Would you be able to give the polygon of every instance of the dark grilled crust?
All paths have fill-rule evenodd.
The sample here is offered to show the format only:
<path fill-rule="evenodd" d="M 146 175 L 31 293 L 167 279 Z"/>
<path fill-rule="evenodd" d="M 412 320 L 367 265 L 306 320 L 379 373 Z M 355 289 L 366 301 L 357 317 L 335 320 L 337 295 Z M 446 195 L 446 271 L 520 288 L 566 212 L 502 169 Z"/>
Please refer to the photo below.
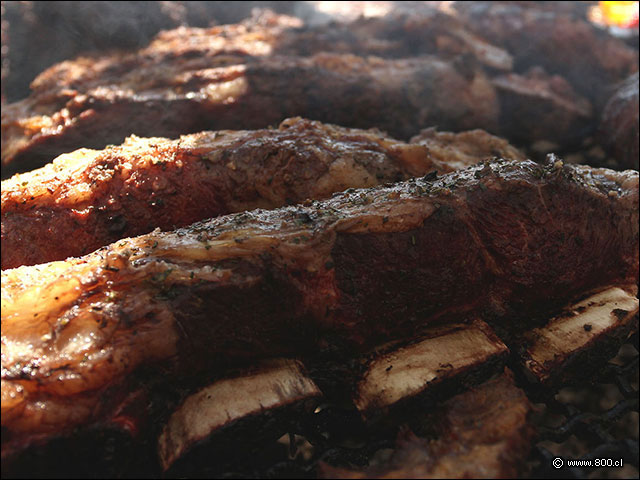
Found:
<path fill-rule="evenodd" d="M 311 199 L 320 199 L 347 188 L 360 188 L 401 180 L 435 170 L 446 172 L 471 165 L 495 155 L 518 159 L 524 157 L 505 141 L 481 131 L 458 133 L 427 131 L 411 143 L 399 142 L 376 131 L 349 129 L 293 117 L 271 130 L 206 132 L 182 137 L 178 140 L 129 138 L 123 145 L 96 152 L 83 150 L 62 156 L 50 166 L 4 181 L 2 185 L 2 269 L 48 262 L 86 254 L 124 237 L 140 235 L 156 229 L 169 230 L 223 214 L 258 208 L 274 208 Z"/>
<path fill-rule="evenodd" d="M 243 3 L 193 2 L 179 1 L 151 1 L 143 3 L 117 3 L 102 1 L 81 4 L 66 1 L 54 3 L 48 2 L 26 3 L 3 2 L 2 47 L 2 68 L 3 94 L 10 102 L 29 96 L 29 85 L 38 74 L 55 63 L 91 52 L 122 48 L 139 48 L 147 44 L 159 31 L 172 29 L 184 25 L 204 27 L 218 23 L 234 23 L 249 17 L 256 7 L 272 9 L 279 12 L 291 12 L 295 2 L 248 1 Z"/>
<path fill-rule="evenodd" d="M 102 75 L 100 85 L 93 87 L 90 81 L 56 78 L 52 90 L 37 90 L 31 98 L 4 108 L 2 115 L 2 140 L 3 175 L 44 164 L 60 154 L 80 147 L 101 148 L 110 143 L 120 143 L 128 135 L 177 137 L 181 134 L 205 130 L 263 128 L 295 115 L 357 128 L 379 127 L 397 138 L 408 138 L 426 126 L 437 125 L 442 129 L 458 130 L 481 127 L 490 130 L 496 125 L 497 111 L 495 92 L 484 75 L 477 70 L 465 78 L 450 62 L 429 58 L 406 60 L 384 60 L 326 53 L 309 58 L 289 57 L 248 57 L 235 54 L 224 55 L 211 59 L 201 54 L 196 66 L 174 52 L 175 56 L 152 58 L 149 65 L 130 65 L 133 59 L 125 57 L 101 62 L 97 69 Z M 58 69 L 63 75 L 74 76 L 77 70 L 93 69 L 96 61 L 61 64 Z M 149 78 L 154 71 L 165 69 L 175 75 L 156 78 L 153 85 L 144 85 L 138 77 Z M 119 71 L 123 66 L 133 69 L 128 75 Z M 111 65 L 115 68 L 115 78 L 108 78 Z M 44 85 L 50 84 L 45 77 L 40 79 Z"/>
<path fill-rule="evenodd" d="M 378 127 L 398 138 L 406 138 L 431 125 L 453 130 L 480 128 L 524 141 L 551 140 L 569 147 L 592 132 L 595 126 L 590 107 L 598 111 L 609 96 L 611 86 L 637 70 L 638 53 L 621 41 L 599 33 L 590 23 L 566 13 L 503 3 L 477 2 L 472 6 L 457 5 L 458 13 L 450 14 L 428 7 L 393 14 L 381 19 L 364 19 L 348 24 L 302 28 L 296 18 L 266 14 L 247 22 L 208 29 L 182 28 L 160 33 L 149 46 L 132 53 L 116 53 L 61 62 L 41 74 L 32 84 L 33 92 L 28 99 L 4 107 L 2 118 L 2 176 L 42 166 L 60 154 L 82 147 L 98 148 L 119 143 L 128 135 L 173 137 L 202 130 L 262 128 L 296 115 L 358 128 Z M 540 65 L 552 76 L 532 82 L 522 73 Z M 483 72 L 494 75 L 496 71 L 514 73 L 499 76 L 494 86 Z M 423 56 L 437 53 L 439 61 Z"/>
<path fill-rule="evenodd" d="M 640 166 L 639 160 L 640 148 L 640 120 L 639 105 L 640 95 L 639 90 L 640 86 L 639 74 L 636 73 L 623 82 L 609 100 L 603 112 L 599 132 L 601 141 L 623 168 L 632 168 L 637 170 Z"/>
<path fill-rule="evenodd" d="M 61 158 L 52 166 L 3 182 L 2 213 L 3 269 L 83 255 L 120 238 L 148 233 L 155 228 L 167 230 L 223 214 L 261 207 L 270 208 L 303 201 L 307 198 L 322 198 L 345 188 L 370 186 L 382 181 L 397 181 L 405 177 L 400 158 L 411 146 L 368 131 L 354 131 L 299 119 L 290 119 L 274 130 L 206 132 L 183 137 L 179 140 L 129 138 L 124 145 L 97 152 L 79 151 Z M 415 145 L 416 154 L 424 153 L 425 149 Z"/>
<path fill-rule="evenodd" d="M 600 31 L 588 21 L 566 12 L 532 8 L 512 2 L 463 2 L 455 6 L 468 28 L 489 41 L 501 46 L 514 55 L 514 65 L 517 71 L 541 65 L 551 74 L 560 74 L 570 82 L 578 93 L 589 99 L 597 108 L 601 108 L 609 95 L 609 88 L 638 69 L 638 52 L 620 40 Z"/>
<path fill-rule="evenodd" d="M 330 343 L 351 353 L 391 339 L 414 338 L 422 328 L 440 322 L 460 321 L 473 310 L 502 331 L 523 331 L 576 295 L 604 284 L 634 284 L 638 278 L 638 173 L 564 165 L 559 159 L 545 167 L 529 162 L 494 161 L 432 180 L 413 180 L 392 186 L 346 192 L 310 205 L 229 215 L 168 233 L 156 233 L 121 241 L 82 258 L 3 271 L 3 426 L 12 432 L 10 448 L 30 442 L 39 434 L 48 435 L 108 416 L 116 396 L 99 396 L 108 386 L 116 390 L 126 376 L 144 365 L 164 365 L 163 378 L 184 380 L 206 370 L 217 371 L 238 362 L 281 355 L 314 356 Z M 32 417 L 24 407 L 38 401 L 46 402 L 40 416 Z M 37 318 L 23 307 L 37 297 Z M 76 338 L 89 339 L 75 357 Z M 73 417 L 64 402 L 74 401 Z"/>

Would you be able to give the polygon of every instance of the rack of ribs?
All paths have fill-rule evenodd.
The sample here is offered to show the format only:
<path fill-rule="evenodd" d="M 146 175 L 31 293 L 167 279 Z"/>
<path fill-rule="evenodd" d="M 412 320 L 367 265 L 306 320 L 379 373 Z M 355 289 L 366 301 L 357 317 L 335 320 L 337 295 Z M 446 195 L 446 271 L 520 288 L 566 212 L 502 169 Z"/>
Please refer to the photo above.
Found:
<path fill-rule="evenodd" d="M 479 130 L 456 134 L 428 129 L 409 143 L 397 141 L 378 132 L 344 128 L 298 118 L 284 120 L 278 128 L 269 130 L 204 132 L 183 136 L 178 140 L 130 137 L 123 145 L 99 151 L 83 149 L 60 157 L 42 169 L 16 176 L 2 182 L 2 269 L 66 259 L 70 256 L 81 256 L 121 238 L 149 233 L 155 228 L 169 230 L 223 214 L 259 208 L 274 208 L 311 199 L 321 199 L 348 188 L 362 188 L 424 175 L 433 170 L 444 173 L 496 156 L 524 160 L 524 155 L 505 141 Z"/>
<path fill-rule="evenodd" d="M 261 359 L 288 356 L 311 359 L 328 351 L 348 357 L 394 339 L 416 338 L 426 328 L 481 317 L 507 340 L 546 321 L 549 313 L 589 291 L 612 284 L 631 291 L 638 282 L 638 173 L 568 165 L 553 157 L 545 167 L 530 161 L 493 160 L 449 174 L 336 194 L 330 199 L 268 211 L 257 210 L 224 216 L 178 230 L 124 239 L 83 257 L 2 271 L 2 398 L 3 456 L 77 428 L 106 421 L 144 385 L 134 374 L 139 371 L 160 384 L 194 382 L 202 372 L 215 372 Z"/>
<path fill-rule="evenodd" d="M 30 83 L 37 75 L 55 63 L 83 55 L 120 48 L 134 49 L 147 44 L 159 31 L 175 29 L 181 25 L 205 28 L 213 19 L 226 24 L 246 18 L 242 23 L 216 26 L 205 30 L 211 37 L 217 36 L 219 41 L 210 43 L 231 52 L 245 52 L 251 55 L 260 55 L 275 49 L 286 55 L 305 56 L 322 51 L 394 58 L 433 53 L 444 55 L 468 54 L 496 69 L 509 70 L 512 63 L 511 56 L 506 52 L 465 31 L 464 26 L 458 18 L 432 8 L 421 9 L 419 24 L 415 24 L 415 15 L 393 13 L 385 18 L 364 18 L 348 23 L 336 23 L 332 25 L 305 26 L 299 18 L 275 14 L 271 9 L 290 11 L 292 6 L 275 2 L 268 5 L 270 9 L 257 11 L 249 19 L 251 7 L 236 8 L 236 15 L 229 15 L 228 6 L 222 8 L 217 4 L 186 4 L 176 8 L 164 8 L 160 1 L 137 5 L 51 6 L 47 4 L 22 5 L 6 4 L 3 28 L 3 94 L 10 102 L 28 96 Z M 42 29 L 49 27 L 52 14 L 69 28 L 49 30 L 42 36 Z M 116 24 L 120 26 L 119 36 L 112 35 L 111 27 Z M 142 26 L 132 18 L 145 16 Z M 80 31 L 85 41 L 81 43 L 75 41 Z"/>
<path fill-rule="evenodd" d="M 357 128 L 377 127 L 398 138 L 406 139 L 429 125 L 456 131 L 479 127 L 500 135 L 517 133 L 516 138 L 530 141 L 551 139 L 565 146 L 577 143 L 596 129 L 594 110 L 599 111 L 611 86 L 637 70 L 637 52 L 617 39 L 600 37 L 592 25 L 565 14 L 481 3 L 473 6 L 459 6 L 447 12 L 427 7 L 378 19 L 362 19 L 351 23 L 304 28 L 298 19 L 266 13 L 245 23 L 208 28 L 180 28 L 158 34 L 149 45 L 134 52 L 121 52 L 69 60 L 51 67 L 34 80 L 30 97 L 2 108 L 2 153 L 3 175 L 44 165 L 60 154 L 82 147 L 100 148 L 121 142 L 129 135 L 174 137 L 203 130 L 263 128 L 295 115 Z M 522 18 L 522 27 L 512 18 Z"/>
<path fill-rule="evenodd" d="M 179 31 L 175 38 L 160 37 L 145 50 L 97 59 L 83 58 L 51 67 L 33 82 L 33 95 L 24 100 L 5 106 L 2 112 L 2 153 L 3 175 L 41 166 L 63 153 L 83 147 L 98 148 L 120 143 L 129 135 L 172 137 L 205 130 L 266 128 L 294 115 L 356 128 L 377 127 L 398 138 L 406 139 L 428 126 L 436 125 L 443 130 L 464 130 L 478 128 L 495 131 L 498 113 L 495 91 L 484 73 L 471 67 L 461 73 L 454 62 L 431 57 L 419 57 L 395 60 L 333 53 L 319 53 L 310 57 L 278 56 L 252 56 L 236 52 L 218 52 L 207 45 L 218 37 L 207 37 L 201 46 L 191 31 Z"/>

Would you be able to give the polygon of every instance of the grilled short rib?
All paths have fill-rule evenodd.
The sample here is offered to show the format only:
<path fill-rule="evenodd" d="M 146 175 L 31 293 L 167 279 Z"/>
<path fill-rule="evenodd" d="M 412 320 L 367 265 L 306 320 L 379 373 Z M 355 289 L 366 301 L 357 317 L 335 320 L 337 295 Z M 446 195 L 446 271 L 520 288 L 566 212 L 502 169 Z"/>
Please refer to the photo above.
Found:
<path fill-rule="evenodd" d="M 140 3 L 116 3 L 108 2 L 85 4 L 72 3 L 4 3 L 2 30 L 2 94 L 11 102 L 29 95 L 29 85 L 36 76 L 54 63 L 95 51 L 106 51 L 118 48 L 138 48 L 146 44 L 160 31 L 187 25 L 194 27 L 205 27 L 219 23 L 230 23 L 239 21 L 251 15 L 251 11 L 257 7 L 274 9 L 279 12 L 291 12 L 296 2 L 255 2 L 231 3 L 175 1 L 171 0 Z M 290 18 L 271 13 L 274 17 Z"/>
<path fill-rule="evenodd" d="M 564 29 L 558 29 L 551 14 L 513 7 L 514 15 L 501 13 L 500 7 L 461 8 L 447 12 L 428 7 L 397 13 L 378 19 L 361 19 L 352 23 L 302 27 L 299 19 L 267 13 L 239 24 L 209 28 L 181 28 L 161 33 L 146 47 L 130 53 L 123 52 L 66 61 L 51 67 L 33 81 L 31 97 L 4 107 L 2 117 L 2 176 L 42 166 L 60 154 L 83 147 L 100 148 L 122 141 L 129 135 L 173 137 L 202 130 L 264 128 L 296 115 L 358 128 L 378 127 L 404 140 L 428 125 L 455 131 L 478 128 L 528 142 L 551 139 L 562 147 L 575 146 L 595 129 L 592 104 L 598 102 L 610 85 L 637 69 L 637 53 L 616 38 L 601 42 L 593 26 L 563 15 Z M 532 76 L 526 71 L 541 64 L 547 72 Z M 485 11 L 490 18 L 487 28 L 477 28 Z M 499 41 L 513 51 L 491 45 L 486 39 Z M 525 43 L 535 51 L 536 60 L 531 63 Z M 521 33 L 514 18 L 525 22 L 526 31 Z M 573 56 L 582 59 L 576 76 Z M 544 33 L 539 39 L 535 28 L 539 23 Z M 598 62 L 584 61 L 586 55 Z M 560 36 L 563 48 L 556 48 Z"/>
<path fill-rule="evenodd" d="M 640 115 L 639 111 L 640 105 L 640 75 L 636 73 L 625 80 L 608 101 L 603 112 L 599 130 L 600 141 L 623 168 L 632 168 L 638 170 L 640 166 L 639 158 L 640 152 Z"/>
<path fill-rule="evenodd" d="M 416 11 L 397 13 L 397 8 L 384 18 L 361 18 L 353 22 L 327 25 L 307 26 L 298 18 L 275 14 L 270 10 L 251 11 L 251 3 L 225 5 L 208 2 L 167 2 L 155 2 L 143 4 L 99 4 L 88 6 L 72 4 L 5 4 L 2 28 L 2 59 L 3 101 L 16 101 L 29 95 L 29 85 L 36 76 L 55 63 L 94 52 L 125 48 L 134 49 L 146 45 L 158 32 L 183 26 L 206 27 L 214 21 L 220 23 L 242 22 L 238 24 L 216 26 L 207 30 L 219 37 L 219 43 L 232 42 L 237 49 L 247 49 L 253 55 L 250 45 L 258 45 L 285 54 L 303 56 L 323 51 L 395 58 L 428 53 L 449 54 L 468 54 L 495 68 L 508 69 L 512 62 L 510 55 L 467 31 L 460 20 L 435 8 L 421 8 L 416 21 Z M 292 11 L 294 2 L 253 2 L 278 11 Z M 69 28 L 52 28 L 51 15 Z M 114 36 L 114 27 L 118 27 L 118 34 Z M 296 10 L 303 10 L 303 6 L 297 5 Z"/>
<path fill-rule="evenodd" d="M 486 40 L 505 49 L 512 54 L 516 71 L 538 66 L 542 67 L 550 74 L 560 74 L 570 82 L 579 94 L 585 96 L 598 108 L 602 107 L 610 94 L 610 88 L 638 70 L 638 54 L 637 50 L 585 20 L 567 12 L 545 9 L 537 5 L 531 8 L 522 2 L 458 2 L 454 8 L 470 31 L 481 36 Z"/>
<path fill-rule="evenodd" d="M 408 144 L 384 136 L 380 132 L 349 129 L 298 118 L 283 121 L 278 128 L 269 130 L 204 132 L 171 140 L 163 138 L 129 138 L 123 145 L 102 151 L 80 150 L 60 157 L 53 163 L 39 170 L 15 176 L 2 182 L 2 269 L 13 268 L 84 255 L 121 238 L 149 233 L 155 228 L 169 230 L 223 214 L 259 208 L 274 208 L 311 199 L 321 199 L 348 188 L 368 187 L 424 175 L 434 169 L 442 173 L 465 167 L 494 156 L 524 160 L 524 155 L 505 141 L 478 129 L 457 134 L 427 130 Z"/>
<path fill-rule="evenodd" d="M 3 175 L 41 166 L 63 153 L 83 147 L 102 148 L 109 144 L 120 143 L 129 135 L 174 137 L 204 130 L 264 128 L 296 115 L 356 128 L 377 127 L 398 138 L 406 139 L 428 126 L 435 125 L 444 130 L 495 129 L 498 113 L 495 91 L 484 73 L 471 65 L 460 68 L 457 62 L 430 57 L 395 59 L 356 56 L 352 54 L 320 53 L 307 57 L 264 55 L 254 52 L 262 44 L 232 48 L 234 43 L 220 45 L 221 37 L 196 29 L 181 29 L 161 35 L 145 49 L 129 54 L 116 54 L 95 59 L 83 58 L 59 64 L 47 70 L 34 81 L 32 96 L 4 107 L 2 113 L 2 153 Z"/>
<path fill-rule="evenodd" d="M 309 358 L 327 349 L 353 354 L 390 339 L 413 338 L 426 326 L 479 316 L 504 331 L 523 331 L 572 297 L 599 286 L 638 283 L 638 171 L 619 172 L 565 164 L 553 158 L 549 164 L 495 160 L 434 179 L 415 179 L 390 186 L 344 192 L 324 201 L 267 211 L 260 210 L 225 216 L 168 233 L 157 232 L 120 241 L 84 257 L 2 271 L 2 397 L 3 455 L 81 426 L 110 419 L 118 405 L 141 384 L 132 373 L 143 370 L 163 383 L 181 381 L 258 358 L 292 355 Z"/>

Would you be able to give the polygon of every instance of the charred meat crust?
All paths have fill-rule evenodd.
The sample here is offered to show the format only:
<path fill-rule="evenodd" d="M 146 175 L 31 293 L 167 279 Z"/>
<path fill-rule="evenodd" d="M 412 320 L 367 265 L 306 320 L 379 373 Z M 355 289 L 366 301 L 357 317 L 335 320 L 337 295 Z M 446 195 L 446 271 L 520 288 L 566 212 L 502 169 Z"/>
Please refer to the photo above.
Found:
<path fill-rule="evenodd" d="M 639 166 L 640 132 L 640 117 L 639 108 L 640 90 L 639 74 L 635 73 L 622 83 L 607 103 L 603 112 L 599 132 L 601 141 L 623 168 L 632 168 L 638 170 Z"/>
<path fill-rule="evenodd" d="M 356 128 L 378 127 L 398 138 L 408 138 L 427 126 L 437 125 L 442 129 L 462 130 L 480 127 L 495 131 L 498 109 L 495 92 L 487 77 L 478 69 L 462 74 L 451 61 L 428 57 L 393 60 L 347 54 L 320 53 L 310 57 L 273 56 L 267 57 L 214 52 L 201 45 L 193 58 L 180 54 L 184 48 L 171 44 L 168 53 L 161 37 L 145 50 L 123 57 L 118 56 L 95 60 L 83 59 L 58 65 L 36 80 L 34 94 L 25 100 L 6 106 L 2 113 L 2 151 L 3 175 L 41 166 L 61 154 L 80 147 L 101 148 L 108 144 L 119 143 L 128 135 L 177 137 L 182 134 L 205 130 L 263 128 L 297 115 Z M 198 46 L 197 37 L 185 40 L 186 44 Z M 145 83 L 141 78 L 154 80 Z"/>
<path fill-rule="evenodd" d="M 521 71 L 541 65 L 548 73 L 561 75 L 571 83 L 578 93 L 591 100 L 597 110 L 602 107 L 607 98 L 610 87 L 638 70 L 638 52 L 618 39 L 600 31 L 587 21 L 569 13 L 527 7 L 514 2 L 459 2 L 455 7 L 469 29 L 491 42 L 503 47 L 514 55 L 514 69 Z"/>
<path fill-rule="evenodd" d="M 407 138 L 432 123 L 446 129 L 484 128 L 495 133 L 513 134 L 528 141 L 550 139 L 571 144 L 594 129 L 592 104 L 600 111 L 611 86 L 637 70 L 638 54 L 620 40 L 599 34 L 590 23 L 567 14 L 523 6 L 477 2 L 473 5 L 459 5 L 447 13 L 430 7 L 374 19 L 363 19 L 347 24 L 301 28 L 298 18 L 265 14 L 246 22 L 207 29 L 180 28 L 158 34 L 149 46 L 134 52 L 82 57 L 55 65 L 35 79 L 31 97 L 2 108 L 2 154 L 3 176 L 44 165 L 60 154 L 82 147 L 101 148 L 110 143 L 120 143 L 128 134 L 171 136 L 211 129 L 232 128 L 263 128 L 295 114 L 358 128 L 377 126 L 399 138 Z M 543 67 L 551 77 L 532 80 L 522 73 L 533 67 Z M 495 72 L 512 72 L 490 81 Z"/>
<path fill-rule="evenodd" d="M 171 140 L 163 138 L 128 138 L 123 145 L 110 147 L 102 151 L 80 150 L 60 157 L 44 168 L 2 181 L 2 268 L 7 269 L 84 255 L 121 238 L 149 233 L 155 228 L 169 230 L 223 214 L 259 208 L 274 208 L 311 199 L 320 199 L 350 187 L 361 188 L 402 180 L 436 170 L 442 173 L 465 167 L 494 156 L 524 160 L 523 155 L 505 141 L 479 130 L 457 134 L 428 130 L 408 144 L 385 136 L 378 131 L 349 129 L 293 117 L 282 122 L 278 128 L 265 130 L 203 132 Z"/>
<path fill-rule="evenodd" d="M 8 432 L 6 451 L 96 420 L 115 407 L 99 394 L 108 386 L 114 387 L 141 365 L 163 365 L 171 370 L 164 378 L 187 378 L 207 369 L 219 369 L 245 361 L 288 354 L 309 357 L 321 350 L 325 334 L 342 338 L 345 346 L 355 352 L 391 338 L 414 338 L 425 327 L 466 317 L 471 311 L 480 312 L 486 321 L 507 331 L 522 331 L 575 295 L 603 284 L 626 284 L 638 282 L 638 173 L 566 165 L 554 158 L 546 168 L 532 162 L 492 161 L 433 180 L 417 179 L 387 187 L 350 191 L 310 205 L 230 215 L 168 233 L 156 233 L 121 241 L 82 258 L 3 271 L 2 288 L 3 355 L 2 362 L 2 424 Z"/>
<path fill-rule="evenodd" d="M 11 102 L 29 95 L 29 84 L 45 69 L 55 63 L 84 54 L 121 48 L 138 48 L 148 43 L 158 32 L 186 25 L 204 27 L 218 23 L 230 23 L 240 21 L 251 15 L 252 10 L 258 7 L 272 9 L 279 12 L 291 12 L 296 2 L 250 1 L 234 3 L 172 1 L 132 3 L 94 2 L 90 4 L 64 3 L 4 3 L 2 31 L 2 94 Z M 282 21 L 290 17 L 282 16 Z"/>

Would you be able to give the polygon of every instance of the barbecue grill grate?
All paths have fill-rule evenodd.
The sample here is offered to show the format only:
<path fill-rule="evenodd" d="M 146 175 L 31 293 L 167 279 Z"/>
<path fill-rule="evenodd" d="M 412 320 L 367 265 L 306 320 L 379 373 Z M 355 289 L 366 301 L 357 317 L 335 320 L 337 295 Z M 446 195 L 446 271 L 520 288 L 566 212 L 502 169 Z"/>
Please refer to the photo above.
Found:
<path fill-rule="evenodd" d="M 527 394 L 538 401 L 533 420 L 538 432 L 537 443 L 533 446 L 524 476 L 532 478 L 632 478 L 638 476 L 638 334 L 620 349 L 619 354 L 591 378 L 586 378 L 581 384 L 556 391 L 543 392 L 529 388 Z M 243 453 L 244 460 L 227 465 L 227 470 L 213 470 L 210 453 L 190 457 L 187 468 L 178 472 L 181 476 L 194 477 L 209 475 L 226 478 L 316 478 L 319 463 L 323 462 L 332 466 L 359 469 L 368 465 L 384 463 L 393 451 L 398 430 L 373 433 L 364 429 L 356 411 L 326 405 L 315 412 L 297 418 L 288 428 L 289 433 L 269 447 L 262 446 L 260 450 L 251 454 Z M 574 460 L 623 459 L 624 468 L 554 467 L 552 462 L 555 457 Z M 269 459 L 264 456 L 268 452 L 273 456 Z"/>
<path fill-rule="evenodd" d="M 531 457 L 531 478 L 632 478 L 638 476 L 638 458 L 639 454 L 638 431 L 638 380 L 639 362 L 638 333 L 622 347 L 617 357 L 610 362 L 590 379 L 586 388 L 573 387 L 563 392 L 552 392 L 545 401 L 538 427 L 538 441 L 533 449 Z M 552 461 L 557 457 L 586 461 L 605 458 L 623 460 L 624 468 L 564 467 L 560 469 L 554 468 Z M 554 425 L 548 425 L 552 417 L 561 417 L 561 423 Z M 607 400 L 616 403 L 608 408 L 602 405 Z M 571 402 L 565 400 L 573 397 Z"/>
<path fill-rule="evenodd" d="M 270 441 L 251 441 L 252 431 L 237 433 L 237 438 L 248 439 L 244 443 L 225 437 L 222 443 L 207 443 L 197 447 L 165 474 L 159 471 L 155 452 L 156 444 L 151 440 L 140 445 L 118 432 L 89 432 L 83 437 L 53 442 L 45 448 L 37 448 L 16 467 L 22 477 L 83 478 L 316 478 L 321 462 L 331 466 L 357 470 L 374 465 L 384 465 L 393 455 L 399 428 L 366 430 L 356 409 L 333 405 L 322 405 L 313 412 L 293 416 L 277 431 L 284 434 L 279 440 L 275 434 Z M 638 337 L 637 333 L 620 351 L 615 359 L 582 384 L 553 391 L 542 392 L 538 389 L 524 388 L 536 407 L 532 420 L 539 434 L 526 464 L 524 476 L 534 478 L 638 478 Z M 566 460 L 593 460 L 597 458 L 623 459 L 624 468 L 553 468 L 552 460 L 559 456 Z M 426 414 L 413 417 L 410 426 L 419 436 L 429 437 L 429 422 Z M 220 453 L 220 446 L 226 447 L 225 454 Z"/>

